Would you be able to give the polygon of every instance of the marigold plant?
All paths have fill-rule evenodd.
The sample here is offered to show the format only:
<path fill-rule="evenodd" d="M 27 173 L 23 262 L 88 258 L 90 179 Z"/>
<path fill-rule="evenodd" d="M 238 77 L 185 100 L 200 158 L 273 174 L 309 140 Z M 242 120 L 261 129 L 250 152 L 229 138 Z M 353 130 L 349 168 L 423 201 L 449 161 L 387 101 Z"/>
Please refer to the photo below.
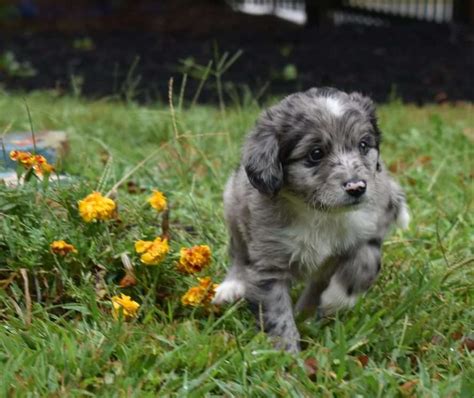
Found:
<path fill-rule="evenodd" d="M 60 241 L 54 241 L 50 244 L 50 248 L 53 253 L 63 256 L 65 256 L 70 253 L 77 253 L 77 249 L 71 244 L 68 243 L 63 240 L 58 240 Z"/>
<path fill-rule="evenodd" d="M 118 319 L 121 310 L 122 311 L 124 318 L 127 319 L 136 317 L 139 309 L 140 305 L 139 303 L 131 299 L 131 297 L 124 294 L 120 294 L 120 296 L 113 296 L 111 300 L 113 306 L 112 310 L 112 314 L 115 319 Z"/>
<path fill-rule="evenodd" d="M 211 249 L 206 245 L 200 245 L 189 248 L 180 248 L 180 258 L 176 265 L 177 265 L 178 270 L 184 273 L 191 274 L 199 272 L 210 264 L 211 260 Z"/>
<path fill-rule="evenodd" d="M 183 305 L 195 307 L 206 306 L 210 304 L 215 295 L 218 284 L 212 283 L 212 279 L 209 277 L 205 277 L 203 278 L 198 278 L 199 285 L 192 287 L 182 296 L 181 301 Z"/>
<path fill-rule="evenodd" d="M 166 196 L 161 192 L 157 190 L 154 190 L 152 195 L 148 200 L 151 206 L 159 212 L 161 212 L 167 209 L 167 203 Z"/>
<path fill-rule="evenodd" d="M 151 241 L 146 241 L 140 240 L 135 243 L 135 249 L 138 254 L 141 254 L 141 262 L 147 265 L 156 265 L 163 261 L 169 251 L 169 247 L 168 240 L 164 238 L 158 237 Z"/>
<path fill-rule="evenodd" d="M 93 192 L 83 199 L 78 202 L 79 212 L 81 216 L 85 222 L 95 222 L 101 220 L 107 220 L 112 218 L 115 212 L 116 208 L 116 204 L 112 199 L 102 196 L 102 194 L 98 192 Z"/>
<path fill-rule="evenodd" d="M 48 163 L 45 157 L 41 155 L 34 155 L 29 152 L 14 150 L 10 152 L 10 158 L 15 161 L 22 165 L 26 169 L 33 169 L 36 174 L 40 175 L 45 174 L 49 174 L 54 171 L 54 167 Z"/>

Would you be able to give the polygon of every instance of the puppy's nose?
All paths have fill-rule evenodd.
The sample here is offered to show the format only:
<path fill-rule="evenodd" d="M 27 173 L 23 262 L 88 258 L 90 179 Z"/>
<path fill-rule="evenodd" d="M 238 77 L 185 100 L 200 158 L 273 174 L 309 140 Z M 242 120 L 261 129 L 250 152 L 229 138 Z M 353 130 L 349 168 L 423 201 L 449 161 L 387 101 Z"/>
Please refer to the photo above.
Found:
<path fill-rule="evenodd" d="M 351 179 L 343 184 L 344 190 L 350 195 L 354 197 L 358 197 L 362 196 L 365 192 L 366 190 L 367 184 L 365 180 L 357 179 Z"/>

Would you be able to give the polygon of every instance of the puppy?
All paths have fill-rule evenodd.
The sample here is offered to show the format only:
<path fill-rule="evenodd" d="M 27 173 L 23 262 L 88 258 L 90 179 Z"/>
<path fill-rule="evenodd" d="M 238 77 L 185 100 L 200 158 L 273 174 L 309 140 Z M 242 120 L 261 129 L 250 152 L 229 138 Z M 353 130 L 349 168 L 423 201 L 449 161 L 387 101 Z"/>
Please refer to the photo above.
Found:
<path fill-rule="evenodd" d="M 293 352 L 299 351 L 299 335 L 296 325 L 289 290 L 292 281 L 302 279 L 308 283 L 295 307 L 296 314 L 308 315 L 316 312 L 330 314 L 341 308 L 353 306 L 359 296 L 369 288 L 376 278 L 381 266 L 382 242 L 392 223 L 396 222 L 402 227 L 408 226 L 409 216 L 404 195 L 401 189 L 389 176 L 380 158 L 379 148 L 381 136 L 377 123 L 374 104 L 370 99 L 357 93 L 350 94 L 331 88 L 314 88 L 304 92 L 290 95 L 274 106 L 263 112 L 247 139 L 243 149 L 241 164 L 228 181 L 224 195 L 225 216 L 230 236 L 230 256 L 232 263 L 224 281 L 217 290 L 214 303 L 220 304 L 246 298 L 266 331 L 275 341 L 277 347 Z"/>

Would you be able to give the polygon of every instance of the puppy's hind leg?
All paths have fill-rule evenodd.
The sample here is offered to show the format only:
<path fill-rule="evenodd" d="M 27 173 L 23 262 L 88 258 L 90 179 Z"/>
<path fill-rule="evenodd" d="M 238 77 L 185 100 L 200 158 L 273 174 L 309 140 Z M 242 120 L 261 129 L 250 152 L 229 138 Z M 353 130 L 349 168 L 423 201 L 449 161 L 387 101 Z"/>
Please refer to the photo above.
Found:
<path fill-rule="evenodd" d="M 304 290 L 299 298 L 295 307 L 295 314 L 298 319 L 305 319 L 313 315 L 317 312 L 318 307 L 320 303 L 320 298 L 323 291 L 327 288 L 328 284 L 326 281 L 320 280 L 311 280 L 306 286 Z"/>
<path fill-rule="evenodd" d="M 317 273 L 313 274 L 312 278 L 306 286 L 298 300 L 295 309 L 295 314 L 297 318 L 303 320 L 317 313 L 318 308 L 321 303 L 321 295 L 327 288 L 330 282 L 331 277 L 335 269 L 333 262 L 329 261 L 320 266 Z"/>
<path fill-rule="evenodd" d="M 320 302 L 320 309 L 323 314 L 330 314 L 335 312 L 339 309 L 352 307 L 356 303 L 358 296 L 368 290 L 375 280 L 379 272 L 381 265 L 381 249 L 382 239 L 378 238 L 374 238 L 369 240 L 364 244 L 341 257 L 338 268 L 330 280 L 328 286 L 321 295 Z"/>

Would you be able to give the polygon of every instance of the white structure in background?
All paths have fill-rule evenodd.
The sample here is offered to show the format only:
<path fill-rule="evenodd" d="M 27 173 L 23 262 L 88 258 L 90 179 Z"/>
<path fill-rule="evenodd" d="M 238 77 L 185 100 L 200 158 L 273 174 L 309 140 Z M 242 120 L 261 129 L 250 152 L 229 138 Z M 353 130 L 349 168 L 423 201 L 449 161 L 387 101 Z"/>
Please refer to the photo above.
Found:
<path fill-rule="evenodd" d="M 410 17 L 421 20 L 425 20 L 439 22 L 448 22 L 452 21 L 453 13 L 453 0 L 345 0 L 344 5 L 351 8 L 378 12 L 382 14 Z M 307 17 L 304 0 L 226 0 L 234 10 L 255 15 L 273 15 L 300 25 L 304 25 L 307 21 Z M 358 23 L 372 25 L 377 25 L 384 24 L 383 21 L 371 16 L 364 17 L 351 15 L 350 11 L 335 11 L 334 18 L 336 24 L 351 23 Z"/>
<path fill-rule="evenodd" d="M 385 0 L 347 0 L 347 5 L 352 7 L 394 15 L 413 17 L 417 19 L 439 22 L 448 22 L 452 20 L 453 14 L 453 0 L 407 0 L 403 1 Z"/>
<path fill-rule="evenodd" d="M 303 26 L 307 22 L 307 17 L 305 9 L 305 4 L 304 0 L 299 1 L 283 0 L 246 0 L 240 1 L 230 0 L 229 3 L 234 10 L 255 15 L 274 15 L 278 17 Z"/>

